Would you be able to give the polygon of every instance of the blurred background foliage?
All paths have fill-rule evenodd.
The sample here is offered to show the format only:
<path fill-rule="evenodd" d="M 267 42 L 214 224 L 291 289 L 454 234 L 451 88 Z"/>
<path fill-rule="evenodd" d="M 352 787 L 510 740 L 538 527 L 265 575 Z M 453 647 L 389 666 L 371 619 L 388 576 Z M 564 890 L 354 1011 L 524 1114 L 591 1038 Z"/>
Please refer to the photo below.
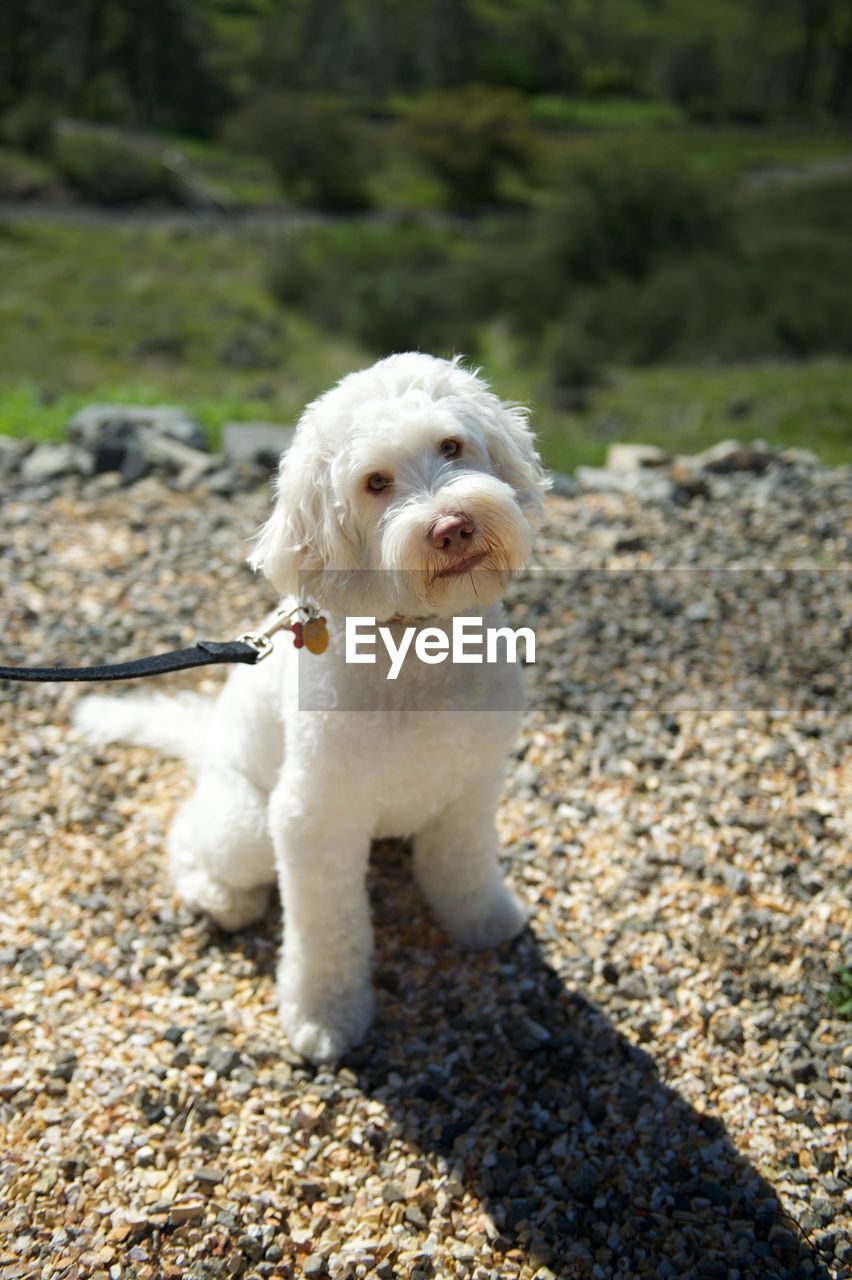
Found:
<path fill-rule="evenodd" d="M 381 354 L 410 347 L 467 354 L 486 368 L 504 394 L 534 402 L 550 459 L 560 467 L 598 458 L 615 435 L 689 450 L 727 434 L 809 445 L 833 461 L 852 456 L 852 0 L 291 0 L 7 0 L 0 13 L 0 431 L 51 436 L 77 404 L 93 399 L 179 400 L 198 411 L 214 435 L 224 419 L 287 418 L 334 377 Z"/>

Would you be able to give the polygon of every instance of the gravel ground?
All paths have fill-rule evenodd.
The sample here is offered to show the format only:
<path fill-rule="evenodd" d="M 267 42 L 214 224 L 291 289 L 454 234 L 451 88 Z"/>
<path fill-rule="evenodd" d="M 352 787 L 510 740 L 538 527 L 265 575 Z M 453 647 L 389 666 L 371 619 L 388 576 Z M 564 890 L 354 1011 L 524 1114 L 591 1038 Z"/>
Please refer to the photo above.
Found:
<path fill-rule="evenodd" d="M 383 843 L 373 857 L 378 1013 L 367 1043 L 335 1070 L 306 1067 L 277 1031 L 274 984 L 279 908 L 259 926 L 230 937 L 183 912 L 163 880 L 162 836 L 187 781 L 183 767 L 139 749 L 107 748 L 93 760 L 68 725 L 78 686 L 2 686 L 0 861 L 0 1279 L 214 1277 L 613 1277 L 840 1277 L 852 1274 L 852 1185 L 849 1158 L 852 1026 L 831 1011 L 832 974 L 852 959 L 850 689 L 852 473 L 801 465 L 712 478 L 657 503 L 609 492 L 550 499 L 538 570 L 512 589 L 513 616 L 537 628 L 540 661 L 528 671 L 529 707 L 498 819 L 511 876 L 531 908 L 531 929 L 498 952 L 471 956 L 451 949 L 415 894 L 405 846 Z M 229 638 L 260 618 L 270 599 L 243 565 L 244 543 L 267 509 L 263 489 L 236 497 L 172 491 L 153 478 L 126 489 L 102 477 L 6 495 L 1 532 L 4 662 L 71 662 L 137 656 L 201 636 Z M 158 685 L 216 688 L 220 675 L 162 679 Z"/>

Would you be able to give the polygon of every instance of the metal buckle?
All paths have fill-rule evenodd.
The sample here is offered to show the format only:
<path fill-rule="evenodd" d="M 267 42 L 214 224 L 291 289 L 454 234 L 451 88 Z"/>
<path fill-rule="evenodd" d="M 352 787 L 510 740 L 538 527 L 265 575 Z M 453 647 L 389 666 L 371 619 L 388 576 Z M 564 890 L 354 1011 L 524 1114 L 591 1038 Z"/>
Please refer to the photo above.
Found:
<path fill-rule="evenodd" d="M 298 605 L 288 610 L 278 610 L 273 619 L 266 627 L 247 632 L 238 637 L 238 642 L 247 644 L 256 650 L 258 663 L 268 657 L 273 648 L 272 638 L 278 631 L 289 628 L 292 618 L 297 615 L 303 615 L 304 621 L 310 621 L 318 616 L 318 608 L 312 604 Z"/>

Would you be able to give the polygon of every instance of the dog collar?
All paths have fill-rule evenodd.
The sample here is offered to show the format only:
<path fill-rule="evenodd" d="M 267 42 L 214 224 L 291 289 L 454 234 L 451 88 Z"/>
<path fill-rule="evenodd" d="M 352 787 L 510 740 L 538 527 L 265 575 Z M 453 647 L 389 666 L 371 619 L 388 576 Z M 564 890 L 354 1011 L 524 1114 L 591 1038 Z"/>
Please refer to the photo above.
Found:
<path fill-rule="evenodd" d="M 431 621 L 431 616 L 425 616 L 407 617 L 400 614 L 396 614 L 386 619 L 382 620 L 383 625 L 398 625 L 402 624 L 411 625 L 417 625 Z"/>

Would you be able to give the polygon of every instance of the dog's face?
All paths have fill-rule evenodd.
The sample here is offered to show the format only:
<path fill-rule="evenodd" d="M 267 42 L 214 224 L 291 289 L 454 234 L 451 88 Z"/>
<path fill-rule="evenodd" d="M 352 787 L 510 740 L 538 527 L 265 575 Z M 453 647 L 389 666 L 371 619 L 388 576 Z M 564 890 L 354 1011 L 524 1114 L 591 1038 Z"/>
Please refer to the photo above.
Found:
<path fill-rule="evenodd" d="M 546 483 L 522 409 L 501 402 L 478 377 L 454 363 L 411 353 L 390 358 L 345 380 L 306 409 L 291 449 L 281 459 L 276 506 L 251 558 L 253 567 L 262 569 L 282 595 L 310 596 L 331 610 L 374 616 L 446 616 L 489 605 L 502 593 L 509 575 L 525 564 Z"/>

